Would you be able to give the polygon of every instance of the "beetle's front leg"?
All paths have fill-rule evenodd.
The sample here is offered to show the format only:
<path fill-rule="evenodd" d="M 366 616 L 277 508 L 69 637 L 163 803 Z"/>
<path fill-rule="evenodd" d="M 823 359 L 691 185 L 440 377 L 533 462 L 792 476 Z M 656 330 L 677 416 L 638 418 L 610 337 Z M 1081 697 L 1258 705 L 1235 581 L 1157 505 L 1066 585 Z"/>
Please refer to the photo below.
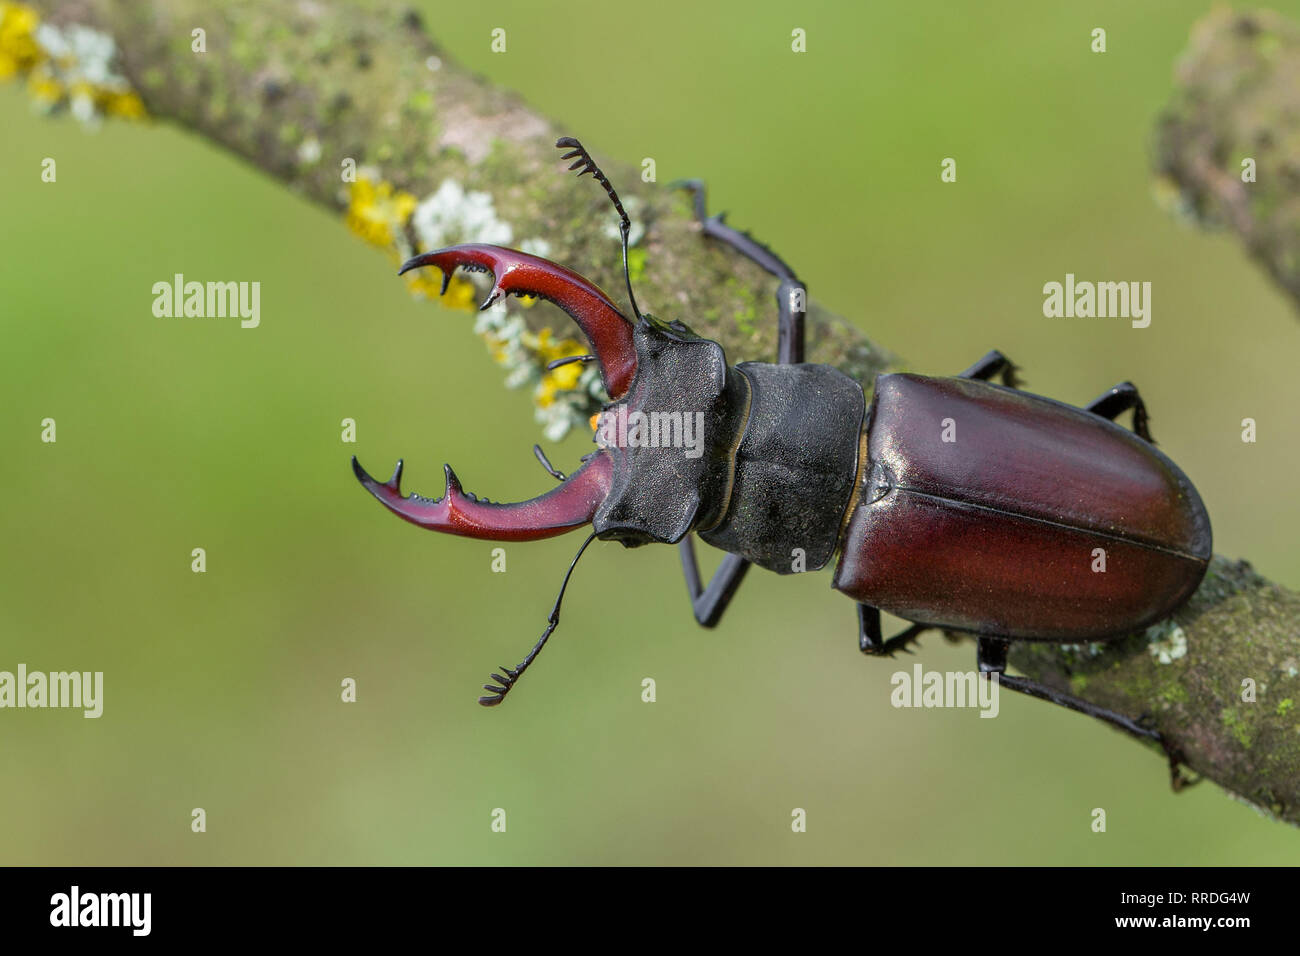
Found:
<path fill-rule="evenodd" d="M 774 252 L 748 234 L 735 229 L 725 223 L 723 214 L 712 216 L 707 215 L 704 183 L 699 180 L 684 180 L 673 185 L 692 191 L 694 212 L 704 234 L 722 242 L 749 258 L 781 281 L 777 291 L 779 318 L 777 364 L 798 364 L 804 361 L 805 343 L 806 288 L 790 266 Z"/>
<path fill-rule="evenodd" d="M 929 625 L 913 624 L 898 634 L 888 639 L 883 638 L 881 622 L 881 613 L 879 609 L 865 604 L 858 604 L 859 624 L 859 648 L 862 653 L 871 656 L 890 656 L 899 651 L 905 651 L 909 653 L 908 644 L 917 640 L 922 633 L 931 629 Z"/>

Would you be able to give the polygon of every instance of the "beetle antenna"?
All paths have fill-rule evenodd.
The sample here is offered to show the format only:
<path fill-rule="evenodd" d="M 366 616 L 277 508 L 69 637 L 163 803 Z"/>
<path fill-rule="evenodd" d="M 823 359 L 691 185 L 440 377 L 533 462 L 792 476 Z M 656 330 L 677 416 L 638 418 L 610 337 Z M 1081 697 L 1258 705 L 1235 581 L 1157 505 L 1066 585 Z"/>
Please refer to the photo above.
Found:
<path fill-rule="evenodd" d="M 556 359 L 548 363 L 546 367 L 546 371 L 553 371 L 560 367 L 577 362 L 585 364 L 596 361 L 596 356 L 589 354 L 583 354 L 585 355 L 571 356 Z"/>
<path fill-rule="evenodd" d="M 579 170 L 578 177 L 590 172 L 603 187 L 621 218 L 620 227 L 624 271 L 628 294 L 634 314 L 638 320 L 642 319 L 632 288 L 628 260 L 628 250 L 631 221 L 616 191 L 608 179 L 579 141 L 575 138 L 566 136 L 557 140 L 556 147 L 571 150 L 560 158 L 564 160 L 575 159 L 569 170 Z"/>
<path fill-rule="evenodd" d="M 533 648 L 516 668 L 502 667 L 504 674 L 492 673 L 490 678 L 499 685 L 483 684 L 484 689 L 490 692 L 490 696 L 480 696 L 477 701 L 484 706 L 494 706 L 500 703 L 539 654 L 558 625 L 560 618 L 561 604 L 571 576 L 580 558 L 597 535 L 594 531 L 584 542 L 573 559 L 565 575 L 555 603 L 548 620 L 548 626 Z"/>
<path fill-rule="evenodd" d="M 539 445 L 535 443 L 533 446 L 533 452 L 538 460 L 550 475 L 560 481 L 566 480 L 566 475 L 555 468 L 551 463 Z"/>

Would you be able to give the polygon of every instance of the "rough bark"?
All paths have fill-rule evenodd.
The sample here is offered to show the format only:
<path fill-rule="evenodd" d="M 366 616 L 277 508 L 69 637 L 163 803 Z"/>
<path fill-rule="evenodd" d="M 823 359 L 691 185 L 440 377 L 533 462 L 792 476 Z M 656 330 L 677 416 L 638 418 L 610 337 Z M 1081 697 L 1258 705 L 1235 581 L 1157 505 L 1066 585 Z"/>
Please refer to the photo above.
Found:
<path fill-rule="evenodd" d="M 1300 124 L 1300 23 L 1268 10 L 1245 11 L 1217 8 L 1195 25 L 1190 42 L 1175 71 L 1175 92 L 1156 124 L 1154 164 L 1164 187 L 1163 194 L 1174 211 L 1208 227 L 1229 227 L 1241 238 L 1247 249 L 1292 300 L 1300 305 Z M 1246 160 L 1254 161 L 1253 173 L 1242 167 Z"/>
<path fill-rule="evenodd" d="M 517 98 L 464 71 L 430 38 L 416 16 L 375 1 L 289 0 L 214 3 L 195 0 L 40 0 L 35 5 L 54 22 L 89 24 L 114 36 L 121 51 L 121 66 L 155 118 L 170 120 L 236 153 L 308 198 L 341 212 L 348 202 L 339 180 L 340 156 L 381 167 L 387 180 L 416 196 L 427 196 L 447 177 L 488 194 L 519 236 L 545 236 L 553 243 L 549 256 L 592 278 L 606 289 L 619 290 L 622 282 L 606 231 L 611 217 L 604 197 L 591 183 L 558 173 L 555 137 L 582 131 L 558 128 Z M 1217 557 L 1195 598 L 1168 623 L 1107 646 L 1020 645 L 1011 662 L 1026 674 L 1135 719 L 1148 719 L 1183 755 L 1188 767 L 1278 819 L 1300 824 L 1300 683 L 1300 596 L 1259 577 L 1244 563 Z M 721 342 L 732 361 L 767 358 L 775 354 L 774 280 L 746 260 L 701 237 L 684 199 L 659 185 L 643 183 L 635 168 L 606 162 L 606 170 L 624 193 L 640 200 L 637 216 L 645 223 L 645 269 L 637 288 L 644 310 L 687 316 L 696 330 Z M 843 320 L 813 303 L 810 308 L 808 360 L 836 365 L 869 386 L 874 374 L 898 362 Z M 190 31 L 198 25 L 207 29 L 208 53 L 190 51 Z M 1282 120 L 1263 116 L 1248 124 L 1256 139 Z M 321 159 L 304 161 L 302 143 L 318 140 Z M 1180 165 L 1170 171 L 1193 185 L 1201 182 Z M 1300 203 L 1293 185 L 1278 203 Z M 1254 682 L 1254 702 L 1243 699 L 1246 680 Z M 1221 167 L 1222 149 L 1203 151 Z M 1235 122 L 1235 103 L 1221 117 Z M 1267 262 L 1270 242 L 1257 243 Z M 1216 203 L 1206 188 L 1204 207 Z"/>

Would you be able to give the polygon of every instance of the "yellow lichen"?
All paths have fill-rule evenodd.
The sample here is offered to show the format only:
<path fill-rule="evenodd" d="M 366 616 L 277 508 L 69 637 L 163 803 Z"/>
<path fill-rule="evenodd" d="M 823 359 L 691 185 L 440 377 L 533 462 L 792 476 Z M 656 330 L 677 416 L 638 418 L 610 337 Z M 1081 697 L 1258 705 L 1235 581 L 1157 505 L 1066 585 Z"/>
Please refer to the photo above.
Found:
<path fill-rule="evenodd" d="M 397 252 L 398 237 L 417 204 L 416 198 L 409 193 L 398 190 L 390 183 L 383 181 L 377 182 L 362 174 L 351 185 L 346 219 L 348 228 L 371 244 Z"/>
<path fill-rule="evenodd" d="M 102 109 L 107 115 L 116 116 L 127 119 L 143 119 L 147 114 L 143 100 L 134 91 L 128 90 L 124 92 L 111 92 L 102 94 L 99 99 Z"/>
<path fill-rule="evenodd" d="M 35 38 L 35 32 L 39 22 L 39 17 L 35 10 L 27 5 L 0 1 L 0 80 L 25 74 L 45 57 Z"/>
<path fill-rule="evenodd" d="M 454 309 L 466 311 L 473 311 L 477 309 L 477 295 L 474 285 L 468 280 L 455 276 L 449 280 L 446 293 L 441 293 L 442 276 L 437 270 L 412 270 L 403 276 L 411 293 L 430 299 L 437 299 L 445 306 Z"/>
<path fill-rule="evenodd" d="M 64 100 L 67 94 L 66 88 L 57 79 L 46 64 L 39 64 L 27 74 L 27 91 L 37 103 L 45 107 L 54 107 Z"/>
<path fill-rule="evenodd" d="M 583 371 L 583 363 L 572 362 L 551 370 L 545 369 L 548 364 L 559 359 L 575 357 L 587 354 L 586 348 L 574 339 L 556 340 L 550 328 L 545 328 L 535 335 L 526 334 L 521 337 L 522 344 L 531 352 L 537 365 L 543 369 L 541 379 L 534 393 L 534 398 L 539 407 L 548 408 L 554 403 L 557 393 L 571 390 L 576 387 Z"/>
<path fill-rule="evenodd" d="M 0 79 L 25 78 L 28 91 L 41 110 L 52 111 L 67 106 L 78 119 L 92 126 L 104 115 L 138 119 L 147 116 L 144 102 L 111 67 L 117 51 L 113 39 L 106 34 L 76 24 L 60 27 L 41 23 L 38 13 L 26 4 L 0 0 Z"/>

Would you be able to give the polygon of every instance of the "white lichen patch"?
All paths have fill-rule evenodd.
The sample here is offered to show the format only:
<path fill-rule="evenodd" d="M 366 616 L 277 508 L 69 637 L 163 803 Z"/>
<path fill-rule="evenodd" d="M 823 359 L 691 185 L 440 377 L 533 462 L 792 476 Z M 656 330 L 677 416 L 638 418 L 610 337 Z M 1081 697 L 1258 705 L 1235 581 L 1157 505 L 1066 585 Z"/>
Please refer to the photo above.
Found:
<path fill-rule="evenodd" d="M 1086 644 L 1065 644 L 1059 646 L 1059 650 L 1077 657 L 1096 657 L 1102 654 L 1105 649 L 1105 645 L 1099 642 L 1090 642 Z"/>
<path fill-rule="evenodd" d="M 507 388 L 514 389 L 520 388 L 536 380 L 540 373 L 534 364 L 532 356 L 524 341 L 528 328 L 522 317 L 509 312 L 503 301 L 498 301 L 487 309 L 478 313 L 474 327 L 475 333 L 483 337 L 490 347 L 493 359 L 508 371 L 504 384 Z"/>
<path fill-rule="evenodd" d="M 423 251 L 469 242 L 503 245 L 509 244 L 513 237 L 512 227 L 497 216 L 491 195 L 480 191 L 467 191 L 455 180 L 448 179 L 432 194 L 420 202 L 411 218 L 411 223 Z"/>
<path fill-rule="evenodd" d="M 1179 625 L 1171 620 L 1152 626 L 1146 630 L 1149 641 L 1148 649 L 1160 664 L 1169 664 L 1185 656 L 1187 652 L 1187 641 L 1185 633 Z"/>
<path fill-rule="evenodd" d="M 108 34 L 76 24 L 61 27 L 41 22 L 32 33 L 40 58 L 32 65 L 28 79 L 28 86 L 37 104 L 46 111 L 67 106 L 74 117 L 87 126 L 95 126 L 104 115 L 138 117 L 144 114 L 143 104 L 132 90 L 128 81 L 112 68 L 117 54 L 115 40 Z"/>
<path fill-rule="evenodd" d="M 297 150 L 297 157 L 300 163 L 307 165 L 313 165 L 321 159 L 322 153 L 322 145 L 318 138 L 313 135 L 302 141 Z"/>

